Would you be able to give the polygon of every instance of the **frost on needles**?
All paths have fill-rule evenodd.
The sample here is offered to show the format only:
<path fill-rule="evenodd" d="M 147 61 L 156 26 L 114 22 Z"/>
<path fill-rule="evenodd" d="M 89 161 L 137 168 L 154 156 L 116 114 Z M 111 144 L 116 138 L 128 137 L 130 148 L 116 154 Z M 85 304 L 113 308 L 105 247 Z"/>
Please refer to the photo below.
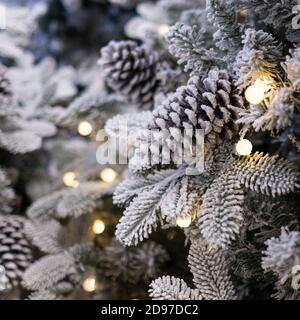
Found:
<path fill-rule="evenodd" d="M 263 219 L 253 227 L 251 220 L 262 219 L 262 211 L 250 217 L 249 199 L 263 199 L 263 205 L 281 199 L 288 208 L 280 216 L 282 227 L 294 217 L 292 203 L 286 203 L 285 197 L 299 191 L 299 168 L 288 159 L 284 159 L 274 152 L 270 154 L 258 151 L 246 156 L 239 156 L 234 147 L 239 139 L 244 137 L 255 142 L 254 132 L 266 132 L 271 137 L 276 134 L 281 142 L 288 136 L 294 141 L 298 141 L 299 135 L 293 128 L 299 116 L 299 55 L 296 47 L 299 39 L 291 27 L 292 11 L 295 1 L 217 1 L 207 0 L 205 9 L 200 6 L 196 10 L 188 3 L 177 11 L 177 17 L 166 36 L 166 43 L 160 39 L 160 52 L 169 51 L 179 66 L 186 82 L 157 101 L 152 108 L 152 115 L 148 121 L 148 128 L 168 132 L 171 138 L 163 141 L 172 156 L 170 166 L 163 163 L 163 154 L 156 141 L 149 148 L 155 155 L 156 163 L 143 162 L 147 153 L 142 147 L 145 136 L 138 137 L 140 143 L 129 162 L 129 174 L 118 186 L 114 195 L 115 203 L 126 208 L 117 227 L 116 236 L 125 245 L 136 245 L 158 231 L 159 227 L 167 228 L 175 225 L 178 218 L 191 217 L 192 225 L 184 230 L 191 244 L 189 264 L 194 277 L 194 288 L 190 288 L 182 279 L 166 276 L 157 279 L 150 285 L 150 295 L 157 299 L 226 299 L 243 298 L 244 294 L 236 285 L 241 256 L 256 265 L 258 271 L 251 281 L 259 281 L 260 277 L 280 290 L 271 277 L 264 274 L 263 268 L 281 275 L 273 264 L 267 263 L 262 252 L 270 253 L 272 240 L 252 240 L 263 228 Z M 176 164 L 174 160 L 176 153 L 183 146 L 174 144 L 177 139 L 175 128 L 182 132 L 185 128 L 204 129 L 205 154 L 205 171 L 195 176 L 187 176 L 184 171 L 191 163 Z M 251 104 L 245 97 L 245 89 L 256 84 L 257 78 L 268 83 L 263 100 L 257 104 Z M 275 227 L 272 221 L 279 218 L 280 204 L 272 218 L 265 220 L 265 224 L 279 237 L 281 226 Z M 222 256 L 233 252 L 241 252 L 225 267 Z M 289 272 L 295 272 L 297 261 L 293 260 L 287 267 Z M 299 252 L 292 246 L 291 255 L 299 256 Z M 142 38 L 146 44 L 151 46 L 151 42 Z M 140 127 L 147 127 L 142 121 Z M 158 1 L 158 6 L 165 1 Z M 157 42 L 152 42 L 156 49 Z"/>
<path fill-rule="evenodd" d="M 44 34 L 29 9 L 9 10 L 9 15 L 19 23 L 0 34 L 0 261 L 5 274 L 0 277 L 0 297 L 12 294 L 19 298 L 23 289 L 27 290 L 29 299 L 75 299 L 82 296 L 85 280 L 91 281 L 85 296 L 93 299 L 114 298 L 147 298 L 173 300 L 300 299 L 299 166 L 300 152 L 300 32 L 294 25 L 296 0 L 160 0 L 153 2 L 126 0 L 118 10 L 122 24 L 114 29 L 114 35 L 106 29 L 111 12 L 107 10 L 108 4 L 116 7 L 116 1 L 93 1 L 93 9 L 100 11 L 100 19 L 93 23 L 94 14 L 80 1 L 58 1 L 64 7 L 67 20 L 78 16 L 74 37 L 60 37 L 54 30 L 68 30 L 68 26 L 60 20 Z M 123 160 L 128 158 L 128 166 L 117 164 L 108 167 L 115 170 L 116 177 L 112 183 L 103 182 L 100 173 L 106 166 L 97 163 L 95 156 L 99 144 L 96 140 L 97 130 L 102 129 L 128 149 L 116 152 Z M 190 143 L 187 147 L 188 155 L 180 164 L 175 160 L 185 146 L 180 137 L 186 130 L 190 130 Z M 78 47 L 78 34 L 85 34 L 89 39 L 91 29 L 97 31 L 91 48 Z M 47 57 L 33 46 L 34 35 L 51 47 L 53 57 Z M 253 151 L 242 152 L 235 146 L 242 139 L 250 140 Z M 95 235 L 92 223 L 101 216 L 105 232 Z M 194 150 L 203 150 L 204 169 L 192 175 L 200 157 Z M 78 127 L 83 121 L 91 130 L 88 135 L 81 135 Z M 157 132 L 147 150 L 147 129 Z M 75 177 L 70 186 L 63 185 L 66 172 Z M 203 130 L 204 145 L 197 140 L 196 130 Z M 51 15 L 42 15 L 43 23 L 51 25 Z M 128 11 L 134 11 L 132 18 L 127 17 Z"/>

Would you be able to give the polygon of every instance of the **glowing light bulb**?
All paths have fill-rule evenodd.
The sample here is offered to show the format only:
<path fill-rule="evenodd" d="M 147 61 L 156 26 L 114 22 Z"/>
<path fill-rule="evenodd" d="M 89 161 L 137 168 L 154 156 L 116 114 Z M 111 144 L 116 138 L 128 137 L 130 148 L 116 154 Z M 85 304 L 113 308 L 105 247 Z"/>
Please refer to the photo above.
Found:
<path fill-rule="evenodd" d="M 158 26 L 157 31 L 158 29 L 158 33 L 163 36 L 167 33 L 169 32 L 170 28 L 170 26 L 165 24 L 161 24 L 163 25 Z"/>
<path fill-rule="evenodd" d="M 93 130 L 92 126 L 89 122 L 85 121 L 83 121 L 79 123 L 78 128 L 78 133 L 83 136 L 87 136 L 91 134 Z"/>
<path fill-rule="evenodd" d="M 96 287 L 96 279 L 93 277 L 89 277 L 85 279 L 83 283 L 83 289 L 87 292 L 91 292 L 95 291 Z"/>
<path fill-rule="evenodd" d="M 255 105 L 259 104 L 264 100 L 265 94 L 263 87 L 256 85 L 250 85 L 245 92 L 245 97 L 248 102 Z"/>
<path fill-rule="evenodd" d="M 189 227 L 192 221 L 192 220 L 191 216 L 187 216 L 183 217 L 177 217 L 176 222 L 177 225 L 182 228 L 186 228 Z"/>
<path fill-rule="evenodd" d="M 105 228 L 105 224 L 102 220 L 98 219 L 96 220 L 95 220 L 92 227 L 92 231 L 96 234 L 100 234 L 104 232 Z"/>
<path fill-rule="evenodd" d="M 70 171 L 71 172 L 66 172 L 63 177 L 63 181 L 65 185 L 66 186 L 75 188 L 78 187 L 79 183 L 76 178 L 76 174 L 74 172 Z"/>
<path fill-rule="evenodd" d="M 236 145 L 236 150 L 238 154 L 243 156 L 250 155 L 252 151 L 253 147 L 251 142 L 250 141 L 246 139 L 241 139 Z"/>
<path fill-rule="evenodd" d="M 264 100 L 265 96 L 266 93 L 271 90 L 272 86 L 272 82 L 268 79 L 266 77 L 262 76 L 262 77 L 257 78 L 254 83 L 254 84 L 248 87 L 245 92 L 245 97 L 248 102 L 252 104 L 259 104 Z"/>
<path fill-rule="evenodd" d="M 106 168 L 102 170 L 101 170 L 100 174 L 100 178 L 105 182 L 108 183 L 112 183 L 117 177 L 117 172 L 111 168 Z"/>

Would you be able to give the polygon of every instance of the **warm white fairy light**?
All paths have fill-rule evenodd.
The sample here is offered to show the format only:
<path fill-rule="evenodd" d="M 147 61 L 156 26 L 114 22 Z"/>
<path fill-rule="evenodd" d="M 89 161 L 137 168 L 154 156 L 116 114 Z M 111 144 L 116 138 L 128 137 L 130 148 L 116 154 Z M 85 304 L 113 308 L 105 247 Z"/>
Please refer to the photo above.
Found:
<path fill-rule="evenodd" d="M 236 150 L 238 154 L 243 156 L 250 155 L 252 151 L 253 147 L 251 142 L 249 140 L 245 139 L 241 139 L 236 145 Z"/>
<path fill-rule="evenodd" d="M 96 280 L 95 278 L 91 276 L 91 277 L 86 278 L 83 283 L 83 289 L 87 292 L 91 292 L 95 291 L 96 287 Z"/>
<path fill-rule="evenodd" d="M 114 182 L 117 177 L 117 175 L 118 175 L 116 171 L 111 168 L 106 168 L 102 170 L 101 170 L 100 174 L 100 178 L 105 182 L 107 183 L 111 183 Z"/>
<path fill-rule="evenodd" d="M 163 36 L 169 32 L 170 28 L 170 26 L 166 24 L 161 24 L 163 25 L 159 25 L 157 29 L 159 34 Z"/>
<path fill-rule="evenodd" d="M 177 226 L 182 227 L 180 228 L 185 228 L 189 227 L 192 221 L 192 217 L 190 216 L 187 216 L 183 217 L 178 217 L 176 218 L 176 222 Z"/>
<path fill-rule="evenodd" d="M 265 94 L 263 88 L 255 85 L 250 85 L 245 92 L 245 97 L 248 102 L 255 105 L 259 104 L 264 100 Z"/>
<path fill-rule="evenodd" d="M 92 229 L 92 231 L 96 234 L 100 234 L 104 232 L 105 228 L 105 223 L 100 219 L 96 219 L 93 224 Z"/>
<path fill-rule="evenodd" d="M 87 136 L 91 134 L 93 130 L 92 125 L 87 121 L 83 121 L 79 123 L 78 128 L 78 133 L 83 136 Z"/>
<path fill-rule="evenodd" d="M 259 104 L 265 99 L 265 95 L 267 91 L 271 88 L 269 80 L 262 78 L 258 78 L 253 85 L 249 86 L 246 90 L 245 93 L 245 97 L 248 102 L 255 105 Z"/>
<path fill-rule="evenodd" d="M 66 172 L 63 176 L 63 181 L 65 185 L 65 186 L 70 187 L 76 188 L 79 184 L 78 180 L 77 180 L 75 172 L 69 171 L 70 172 Z"/>

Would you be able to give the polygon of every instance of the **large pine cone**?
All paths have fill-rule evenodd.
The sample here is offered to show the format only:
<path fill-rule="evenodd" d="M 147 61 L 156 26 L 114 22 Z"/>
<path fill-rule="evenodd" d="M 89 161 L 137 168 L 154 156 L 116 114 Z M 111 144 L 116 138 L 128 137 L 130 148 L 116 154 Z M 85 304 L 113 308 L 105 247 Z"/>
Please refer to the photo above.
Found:
<path fill-rule="evenodd" d="M 0 109 L 2 105 L 6 105 L 8 104 L 10 100 L 12 95 L 10 89 L 10 83 L 5 74 L 6 72 L 6 68 L 0 64 Z"/>
<path fill-rule="evenodd" d="M 238 127 L 236 120 L 239 112 L 243 107 L 244 102 L 242 97 L 236 93 L 236 90 L 226 70 L 212 70 L 204 80 L 196 76 L 191 78 L 186 85 L 179 88 L 159 107 L 153 111 L 153 120 L 149 125 L 149 129 L 164 129 L 177 128 L 182 130 L 187 129 L 203 129 L 205 137 L 205 146 L 212 147 L 219 145 L 232 138 L 238 132 Z"/>
<path fill-rule="evenodd" d="M 158 68 L 160 65 L 160 58 L 158 53 L 154 51 L 149 51 L 146 47 L 137 45 L 134 41 L 112 41 L 101 50 L 101 58 L 99 59 L 99 63 L 102 67 L 107 80 L 108 85 L 114 90 L 123 95 L 129 102 L 136 103 L 144 109 L 148 109 L 152 107 L 155 93 L 159 85 L 159 81 L 156 76 Z"/>
<path fill-rule="evenodd" d="M 0 292 L 2 291 L 9 290 L 19 285 L 22 275 L 25 270 L 31 263 L 33 259 L 31 246 L 24 233 L 24 224 L 26 220 L 20 216 L 12 215 L 2 215 L 0 218 Z"/>

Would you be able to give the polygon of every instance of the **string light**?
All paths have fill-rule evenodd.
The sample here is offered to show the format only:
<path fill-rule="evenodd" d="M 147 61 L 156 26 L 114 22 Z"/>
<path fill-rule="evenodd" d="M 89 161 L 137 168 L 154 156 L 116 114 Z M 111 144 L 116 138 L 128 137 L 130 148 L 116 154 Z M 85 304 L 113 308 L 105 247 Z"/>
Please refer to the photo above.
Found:
<path fill-rule="evenodd" d="M 79 183 L 76 178 L 76 176 L 75 172 L 69 171 L 71 172 L 66 172 L 63 176 L 63 181 L 65 185 L 65 186 L 69 187 L 73 187 L 74 188 L 78 187 Z"/>
<path fill-rule="evenodd" d="M 104 232 L 105 228 L 105 224 L 102 220 L 98 219 L 96 220 L 95 220 L 92 227 L 92 231 L 96 234 L 100 234 Z"/>
<path fill-rule="evenodd" d="M 250 155 L 252 151 L 253 147 L 251 142 L 249 140 L 245 139 L 241 139 L 236 145 L 236 150 L 239 155 L 243 156 Z"/>
<path fill-rule="evenodd" d="M 83 121 L 79 123 L 78 128 L 78 133 L 83 136 L 87 136 L 91 134 L 93 130 L 92 126 L 89 122 L 85 121 Z"/>
<path fill-rule="evenodd" d="M 192 221 L 192 217 L 190 216 L 187 216 L 183 217 L 178 217 L 176 218 L 176 222 L 177 226 L 182 227 L 180 228 L 185 228 L 189 227 Z"/>
<path fill-rule="evenodd" d="M 260 104 L 265 98 L 265 93 L 271 88 L 270 83 L 270 81 L 264 78 L 258 78 L 253 85 L 250 86 L 246 89 L 245 93 L 245 97 L 248 102 L 255 105 Z"/>
<path fill-rule="evenodd" d="M 158 26 L 158 33 L 163 36 L 167 33 L 169 32 L 170 28 L 170 26 L 166 24 L 161 24 L 163 25 Z"/>
<path fill-rule="evenodd" d="M 93 277 L 89 277 L 85 279 L 83 283 L 83 289 L 87 292 L 91 292 L 95 291 L 96 287 L 96 279 Z"/>
<path fill-rule="evenodd" d="M 262 102 L 264 99 L 265 94 L 262 88 L 258 86 L 254 85 L 250 85 L 245 92 L 245 97 L 248 102 L 256 105 Z"/>
<path fill-rule="evenodd" d="M 112 183 L 117 177 L 117 172 L 111 168 L 106 168 L 102 170 L 101 170 L 100 174 L 100 178 L 105 182 L 108 183 Z"/>

